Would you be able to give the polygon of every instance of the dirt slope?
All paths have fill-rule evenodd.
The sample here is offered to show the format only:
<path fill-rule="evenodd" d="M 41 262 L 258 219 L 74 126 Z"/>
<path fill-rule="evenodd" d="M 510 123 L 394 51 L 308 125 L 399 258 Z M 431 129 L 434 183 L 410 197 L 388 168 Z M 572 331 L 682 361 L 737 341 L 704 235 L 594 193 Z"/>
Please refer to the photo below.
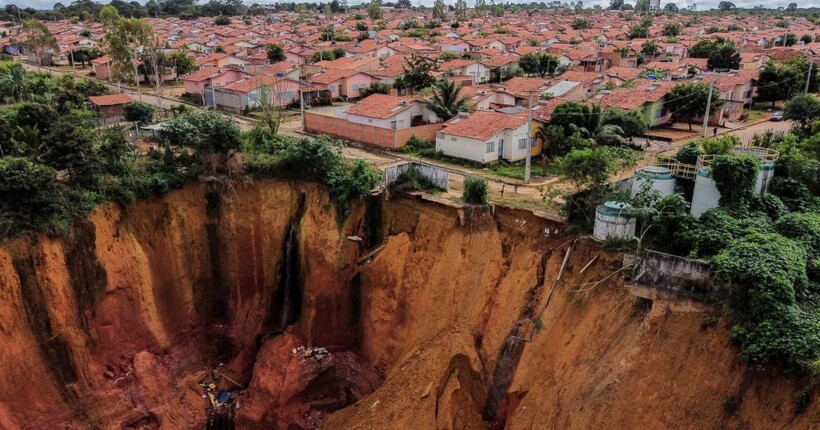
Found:
<path fill-rule="evenodd" d="M 794 414 L 794 400 L 807 384 L 769 371 L 745 368 L 729 341 L 728 328 L 714 309 L 658 300 L 651 303 L 631 297 L 620 275 L 606 277 L 620 267 L 620 256 L 565 235 L 560 226 L 517 211 L 464 210 L 409 198 L 358 205 L 340 227 L 326 193 L 312 184 L 266 181 L 223 193 L 220 205 L 207 205 L 204 185 L 194 184 L 161 198 L 141 201 L 124 211 L 113 205 L 102 207 L 65 238 L 23 238 L 0 246 L 0 428 L 201 429 L 209 422 L 201 382 L 218 366 L 218 388 L 238 390 L 232 380 L 246 388 L 234 421 L 236 428 L 421 429 L 715 428 L 784 429 L 820 428 L 816 401 L 803 414 Z M 331 351 L 328 359 L 300 359 L 291 352 L 301 346 L 321 346 Z M 728 413 L 722 404 L 731 396 L 736 410 Z M 359 264 L 360 257 L 375 249 L 379 251 Z M 555 280 L 566 258 L 561 282 Z"/>

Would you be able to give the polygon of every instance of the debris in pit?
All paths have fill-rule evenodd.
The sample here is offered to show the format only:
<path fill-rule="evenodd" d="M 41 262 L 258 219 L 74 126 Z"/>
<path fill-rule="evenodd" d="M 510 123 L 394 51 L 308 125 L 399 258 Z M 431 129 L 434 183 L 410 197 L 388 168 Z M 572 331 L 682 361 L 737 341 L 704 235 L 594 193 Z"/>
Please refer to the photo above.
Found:
<path fill-rule="evenodd" d="M 315 361 L 321 361 L 326 357 L 330 356 L 330 352 L 326 348 L 318 347 L 313 347 L 307 348 L 303 346 L 298 347 L 293 349 L 292 352 L 297 358 L 304 359 L 311 359 Z"/>

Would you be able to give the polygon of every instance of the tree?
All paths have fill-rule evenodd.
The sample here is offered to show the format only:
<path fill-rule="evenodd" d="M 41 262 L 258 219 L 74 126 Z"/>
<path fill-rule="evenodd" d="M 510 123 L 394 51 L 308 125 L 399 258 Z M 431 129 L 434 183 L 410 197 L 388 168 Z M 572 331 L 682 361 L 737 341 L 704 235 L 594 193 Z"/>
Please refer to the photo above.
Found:
<path fill-rule="evenodd" d="M 286 57 L 282 44 L 278 44 L 272 43 L 267 45 L 266 50 L 268 60 L 271 65 L 278 62 L 285 61 Z"/>
<path fill-rule="evenodd" d="M 788 3 L 787 10 L 789 11 L 793 11 L 797 10 L 798 6 L 797 3 L 790 3 L 789 5 Z"/>
<path fill-rule="evenodd" d="M 173 53 L 168 56 L 168 60 L 172 65 L 175 72 L 176 78 L 179 79 L 181 75 L 185 75 L 193 71 L 195 67 L 195 59 L 182 51 L 178 51 Z"/>
<path fill-rule="evenodd" d="M 727 11 L 735 9 L 736 7 L 734 3 L 726 1 L 721 1 L 718 5 L 718 9 L 722 11 Z"/>
<path fill-rule="evenodd" d="M 642 24 L 631 27 L 629 36 L 631 39 L 638 38 L 649 38 L 649 27 Z"/>
<path fill-rule="evenodd" d="M 572 25 L 572 29 L 577 30 L 583 30 L 591 28 L 588 20 L 581 18 L 575 18 L 573 21 Z"/>
<path fill-rule="evenodd" d="M 17 102 L 27 97 L 27 88 L 28 76 L 20 63 L 7 63 L 0 71 L 0 98 L 5 99 L 10 99 Z"/>
<path fill-rule="evenodd" d="M 666 5 L 665 3 L 664 10 L 667 12 L 671 12 L 675 13 L 679 11 L 679 10 L 678 6 L 674 3 L 667 3 Z"/>
<path fill-rule="evenodd" d="M 379 82 L 371 82 L 370 86 L 360 91 L 361 98 L 365 98 L 373 94 L 384 94 L 389 95 L 392 87 L 388 84 Z"/>
<path fill-rule="evenodd" d="M 566 135 L 570 136 L 577 132 L 583 139 L 591 139 L 596 143 L 602 145 L 618 145 L 623 143 L 625 133 L 618 125 L 605 123 L 602 109 L 599 104 L 582 104 L 575 102 L 564 102 L 556 106 L 550 118 L 550 125 L 559 126 L 563 128 Z"/>
<path fill-rule="evenodd" d="M 758 84 L 758 99 L 762 101 L 771 101 L 773 108 L 776 101 L 782 100 L 799 91 L 795 84 L 800 85 L 803 81 L 799 79 L 798 70 L 777 65 L 774 61 L 768 60 L 759 71 Z"/>
<path fill-rule="evenodd" d="M 165 123 L 164 127 L 159 131 L 158 138 L 163 142 L 193 149 L 202 155 L 214 153 L 226 154 L 240 147 L 240 129 L 234 122 L 218 113 L 210 111 L 190 110 Z"/>
<path fill-rule="evenodd" d="M 524 55 L 520 57 L 518 62 L 519 66 L 524 73 L 541 77 L 548 75 L 552 76 L 556 71 L 559 66 L 559 60 L 556 56 L 540 51 L 536 51 Z"/>
<path fill-rule="evenodd" d="M 734 44 L 730 42 L 726 42 L 721 45 L 715 50 L 709 54 L 707 61 L 707 68 L 711 70 L 718 69 L 724 69 L 735 70 L 739 69 L 741 58 L 739 53 Z"/>
<path fill-rule="evenodd" d="M 649 10 L 649 0 L 637 0 L 635 5 L 634 8 L 635 12 L 641 13 L 646 12 Z"/>
<path fill-rule="evenodd" d="M 675 23 L 668 23 L 664 25 L 664 27 L 662 33 L 665 36 L 672 37 L 677 36 L 679 35 L 681 31 L 681 27 L 679 24 Z"/>
<path fill-rule="evenodd" d="M 621 10 L 621 9 L 624 5 L 624 1 L 622 0 L 610 0 L 609 9 L 610 10 Z"/>
<path fill-rule="evenodd" d="M 93 145 L 95 138 L 92 119 L 88 112 L 75 111 L 69 114 L 61 116 L 49 127 L 49 131 L 44 138 L 40 150 L 40 159 L 46 164 L 58 170 L 67 170 L 72 182 L 87 183 L 92 180 L 95 166 L 95 159 L 93 151 Z"/>
<path fill-rule="evenodd" d="M 640 136 L 646 133 L 648 129 L 647 124 L 646 124 L 638 111 L 628 111 L 616 108 L 606 108 L 603 113 L 602 120 L 603 124 L 613 125 L 619 127 L 623 133 L 624 137 Z"/>
<path fill-rule="evenodd" d="M 139 101 L 134 101 L 124 105 L 123 110 L 124 120 L 132 122 L 136 122 L 142 125 L 151 124 L 155 110 L 152 105 Z"/>
<path fill-rule="evenodd" d="M 784 119 L 793 120 L 800 128 L 806 131 L 810 130 L 812 124 L 815 120 L 820 119 L 820 99 L 812 94 L 800 94 L 793 97 L 785 103 L 784 110 Z"/>
<path fill-rule="evenodd" d="M 545 123 L 540 126 L 536 134 L 537 138 L 541 139 L 544 144 L 542 146 L 544 155 L 551 159 L 563 156 L 575 149 L 581 149 L 590 147 L 593 143 L 588 139 L 584 139 L 577 131 L 567 136 L 563 127 L 547 124 Z"/>
<path fill-rule="evenodd" d="M 435 0 L 432 11 L 433 11 L 433 17 L 438 19 L 442 19 L 442 20 L 447 18 L 446 9 L 443 0 Z"/>
<path fill-rule="evenodd" d="M 623 148 L 598 147 L 594 148 L 574 149 L 566 155 L 557 159 L 556 163 L 561 177 L 572 182 L 577 192 L 587 187 L 594 188 L 602 186 L 608 182 L 610 177 L 623 169 L 633 166 L 638 160 L 632 152 Z"/>
<path fill-rule="evenodd" d="M 372 19 L 381 19 L 383 15 L 380 5 L 374 1 L 368 5 L 367 10 L 368 16 Z"/>
<path fill-rule="evenodd" d="M 726 41 L 721 38 L 712 38 L 708 39 L 702 39 L 690 47 L 689 52 L 689 56 L 693 58 L 708 58 L 711 53 L 717 50 L 719 46 Z"/>
<path fill-rule="evenodd" d="M 39 20 L 28 19 L 22 21 L 22 28 L 27 34 L 26 40 L 23 42 L 23 46 L 35 55 L 39 65 L 51 65 L 51 54 L 60 50 L 56 39 L 52 34 L 48 28 Z"/>
<path fill-rule="evenodd" d="M 808 44 L 813 42 L 813 36 L 809 34 L 804 34 L 800 39 L 804 44 Z"/>
<path fill-rule="evenodd" d="M 672 87 L 668 95 L 668 108 L 677 116 L 686 118 L 689 125 L 689 130 L 692 130 L 692 121 L 695 117 L 705 115 L 707 100 L 710 90 L 710 84 L 699 82 L 690 82 L 678 84 Z M 711 111 L 714 112 L 722 106 L 723 101 L 719 96 L 719 91 L 713 91 L 711 101 Z"/>
<path fill-rule="evenodd" d="M 440 119 L 447 120 L 454 117 L 460 112 L 469 110 L 469 98 L 460 96 L 461 86 L 457 86 L 454 81 L 446 80 L 436 82 L 433 86 L 433 96 L 424 102 Z"/>
<path fill-rule="evenodd" d="M 420 57 L 412 56 L 412 57 L 405 59 L 405 63 L 403 66 L 403 83 L 408 87 L 418 90 L 431 86 L 435 80 L 431 72 L 433 64 Z"/>
<path fill-rule="evenodd" d="M 661 53 L 661 49 L 657 41 L 653 40 L 648 40 L 643 42 L 641 46 L 641 53 L 647 56 L 651 56 L 653 57 L 658 55 Z"/>
<path fill-rule="evenodd" d="M 218 26 L 222 26 L 231 24 L 231 20 L 230 17 L 222 15 L 218 15 L 214 20 L 214 24 Z"/>
<path fill-rule="evenodd" d="M 0 159 L 0 220 L 6 215 L 18 222 L 23 229 L 33 228 L 41 225 L 55 214 L 60 208 L 60 196 L 56 179 L 56 173 L 53 169 L 42 164 L 32 162 L 24 158 L 6 157 Z M 0 234 L 7 233 L 2 231 L 4 226 L 0 222 Z"/>

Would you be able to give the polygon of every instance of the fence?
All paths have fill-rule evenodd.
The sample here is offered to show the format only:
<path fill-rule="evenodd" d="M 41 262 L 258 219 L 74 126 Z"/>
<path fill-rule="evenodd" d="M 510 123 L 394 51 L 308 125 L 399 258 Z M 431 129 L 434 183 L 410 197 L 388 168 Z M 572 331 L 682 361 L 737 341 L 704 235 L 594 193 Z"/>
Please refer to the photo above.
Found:
<path fill-rule="evenodd" d="M 672 291 L 687 297 L 702 299 L 709 299 L 714 295 L 715 287 L 711 281 L 709 271 L 710 267 L 707 263 L 683 257 L 648 250 L 633 272 L 633 280 L 638 283 L 655 289 Z"/>
<path fill-rule="evenodd" d="M 421 176 L 430 181 L 433 185 L 442 190 L 447 191 L 449 183 L 449 172 L 445 169 L 425 163 L 413 162 L 409 162 L 404 164 L 388 167 L 385 171 L 385 186 L 389 185 L 395 181 L 403 173 L 407 172 L 410 168 L 414 166 Z"/>
<path fill-rule="evenodd" d="M 388 129 L 350 122 L 348 120 L 310 112 L 305 112 L 305 130 L 311 133 L 332 135 L 355 142 L 377 146 L 381 148 L 394 150 L 404 147 L 412 136 L 425 140 L 434 141 L 437 132 L 443 127 L 440 123 L 402 129 Z"/>

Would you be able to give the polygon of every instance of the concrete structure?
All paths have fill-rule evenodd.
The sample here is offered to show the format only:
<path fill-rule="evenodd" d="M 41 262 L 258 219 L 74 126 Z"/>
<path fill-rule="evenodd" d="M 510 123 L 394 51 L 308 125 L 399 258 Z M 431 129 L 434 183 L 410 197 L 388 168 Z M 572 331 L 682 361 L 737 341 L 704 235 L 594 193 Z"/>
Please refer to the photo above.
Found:
<path fill-rule="evenodd" d="M 655 190 L 662 196 L 674 194 L 675 188 L 675 178 L 672 174 L 671 170 L 665 167 L 652 166 L 648 166 L 637 169 L 632 181 L 631 194 L 633 197 L 640 192 L 645 183 L 649 183 L 651 188 Z"/>
<path fill-rule="evenodd" d="M 704 262 L 650 250 L 649 249 L 634 270 L 632 278 L 636 283 L 655 289 L 673 292 L 686 297 L 701 299 L 710 299 L 716 291 L 710 280 L 710 266 Z"/>
<path fill-rule="evenodd" d="M 715 208 L 719 206 L 720 195 L 715 182 L 712 178 L 710 169 L 701 166 L 697 171 L 691 207 L 690 211 L 692 215 L 699 218 L 707 210 Z"/>
<path fill-rule="evenodd" d="M 436 187 L 444 191 L 449 190 L 449 171 L 443 168 L 425 163 L 416 162 L 407 163 L 389 167 L 385 169 L 384 181 L 387 186 L 396 181 L 401 174 L 406 172 L 412 168 L 416 169 L 418 173 Z"/>
<path fill-rule="evenodd" d="M 636 222 L 634 218 L 627 217 L 625 211 L 630 207 L 626 202 L 607 201 L 596 208 L 593 237 L 598 240 L 603 241 L 611 239 L 614 240 L 632 240 L 635 234 Z"/>

